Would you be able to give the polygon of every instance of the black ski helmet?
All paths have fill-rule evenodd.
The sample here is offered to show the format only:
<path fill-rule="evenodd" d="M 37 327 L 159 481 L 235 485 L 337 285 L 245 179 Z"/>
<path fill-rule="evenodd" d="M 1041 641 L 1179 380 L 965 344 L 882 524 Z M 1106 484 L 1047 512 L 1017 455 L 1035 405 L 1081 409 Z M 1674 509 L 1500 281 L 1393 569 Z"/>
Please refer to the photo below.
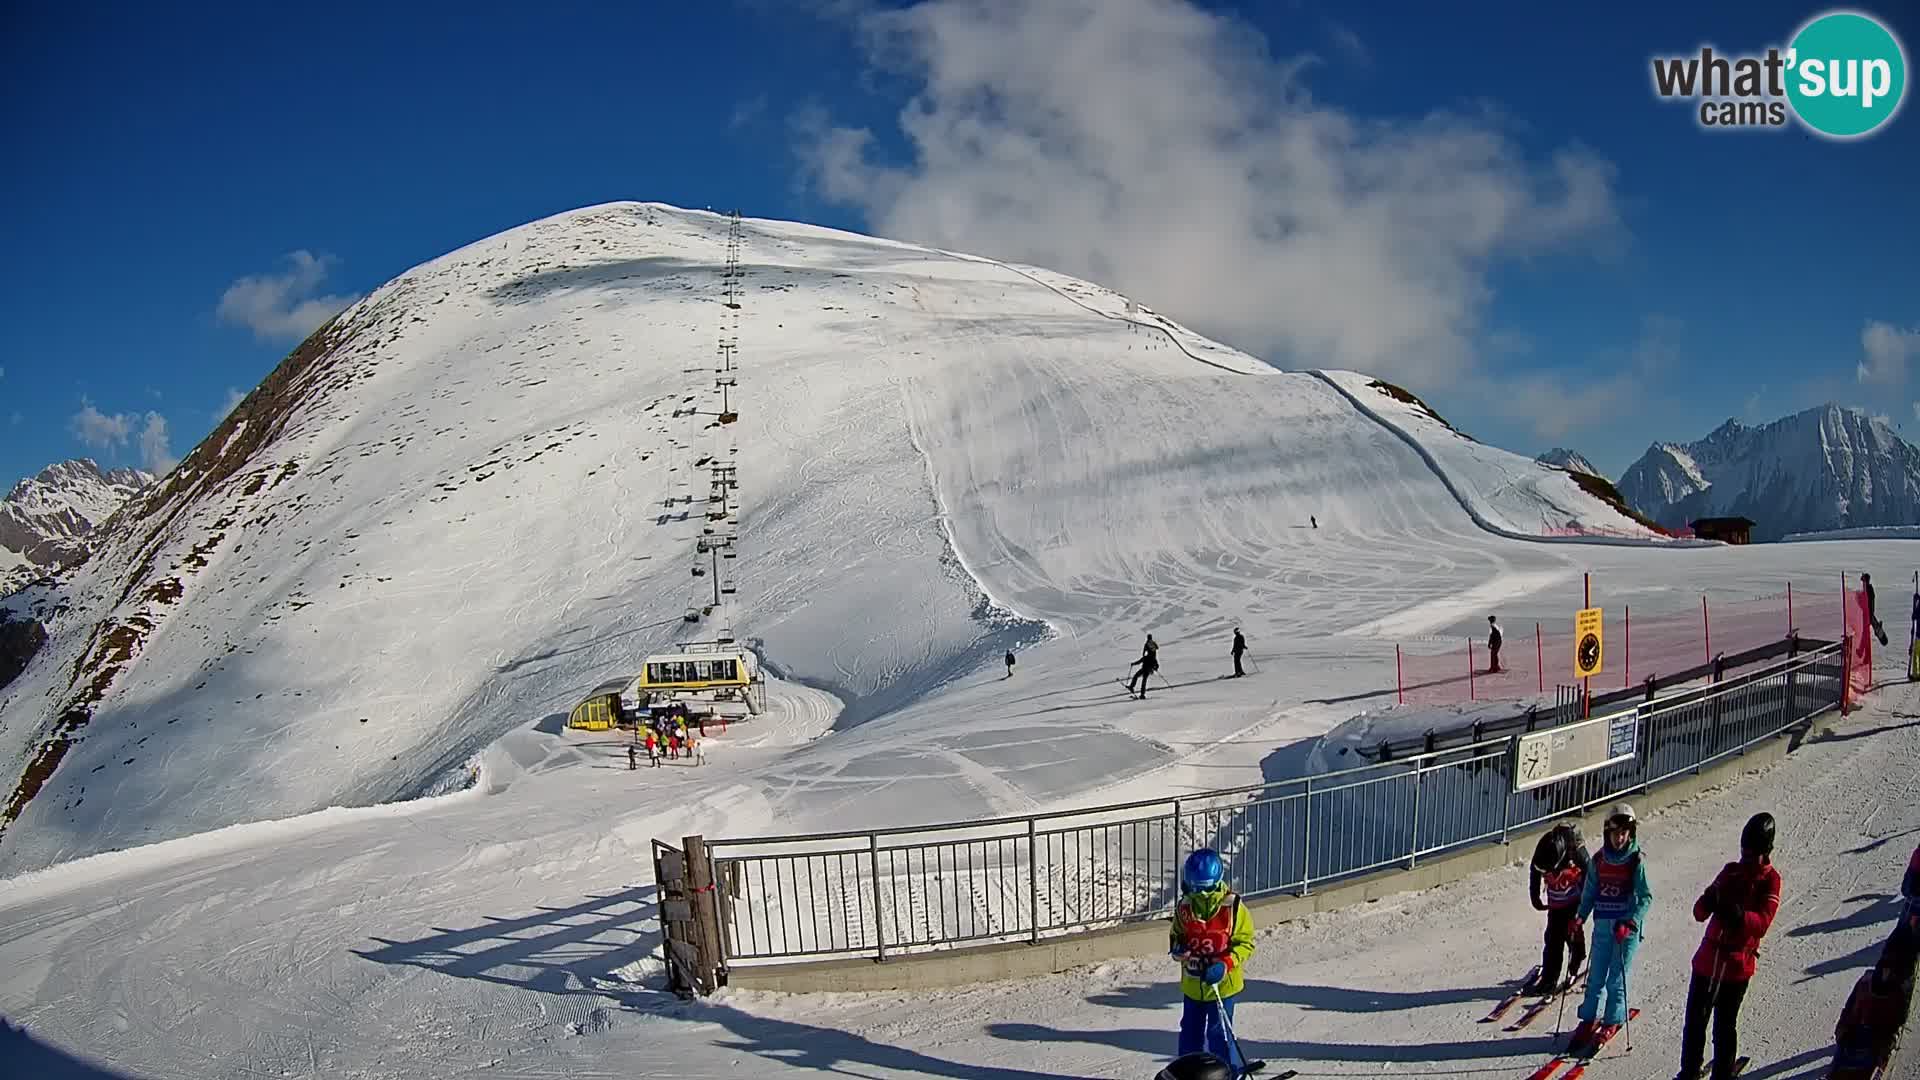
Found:
<path fill-rule="evenodd" d="M 1555 828 L 1542 835 L 1536 846 L 1532 861 L 1532 867 L 1543 873 L 1551 873 L 1557 870 L 1568 857 L 1569 836 L 1563 828 Z"/>
<path fill-rule="evenodd" d="M 1176 1058 L 1156 1075 L 1155 1080 L 1236 1080 L 1237 1073 L 1228 1062 L 1208 1052 L 1199 1051 Z"/>
<path fill-rule="evenodd" d="M 1775 820 L 1771 814 L 1763 812 L 1752 816 L 1745 826 L 1741 835 L 1741 847 L 1744 852 L 1760 855 L 1771 855 L 1774 847 L 1776 828 Z"/>

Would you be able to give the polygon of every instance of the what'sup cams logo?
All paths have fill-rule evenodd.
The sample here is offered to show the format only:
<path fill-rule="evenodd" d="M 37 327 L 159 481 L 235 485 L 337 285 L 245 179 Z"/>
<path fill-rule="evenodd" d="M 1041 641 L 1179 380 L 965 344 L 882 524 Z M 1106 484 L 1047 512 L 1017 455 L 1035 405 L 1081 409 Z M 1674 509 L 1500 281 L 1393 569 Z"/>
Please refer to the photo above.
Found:
<path fill-rule="evenodd" d="M 1703 46 L 1695 55 L 1654 58 L 1651 63 L 1654 90 L 1661 99 L 1697 99 L 1697 123 L 1712 129 L 1784 127 L 1792 116 L 1813 133 L 1834 140 L 1866 136 L 1885 126 L 1900 109 L 1906 85 L 1907 63 L 1902 45 L 1888 27 L 1873 17 L 1853 11 L 1831 11 L 1811 19 L 1796 32 L 1787 48 L 1769 47 L 1764 54 L 1727 56 Z"/>

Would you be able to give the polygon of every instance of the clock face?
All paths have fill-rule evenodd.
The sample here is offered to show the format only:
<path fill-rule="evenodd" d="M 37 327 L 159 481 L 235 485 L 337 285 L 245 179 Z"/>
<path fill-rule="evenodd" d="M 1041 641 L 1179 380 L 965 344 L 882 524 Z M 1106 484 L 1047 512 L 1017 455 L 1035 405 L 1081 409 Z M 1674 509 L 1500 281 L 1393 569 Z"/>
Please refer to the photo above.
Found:
<path fill-rule="evenodd" d="M 1549 767 L 1549 751 L 1545 742 L 1535 742 L 1528 745 L 1522 755 L 1521 764 L 1521 772 L 1524 779 L 1531 780 L 1540 779 L 1546 775 Z"/>
<path fill-rule="evenodd" d="M 1600 649 L 1600 641 L 1596 635 L 1588 634 L 1579 643 L 1577 660 L 1581 671 L 1592 671 L 1598 665 Z"/>

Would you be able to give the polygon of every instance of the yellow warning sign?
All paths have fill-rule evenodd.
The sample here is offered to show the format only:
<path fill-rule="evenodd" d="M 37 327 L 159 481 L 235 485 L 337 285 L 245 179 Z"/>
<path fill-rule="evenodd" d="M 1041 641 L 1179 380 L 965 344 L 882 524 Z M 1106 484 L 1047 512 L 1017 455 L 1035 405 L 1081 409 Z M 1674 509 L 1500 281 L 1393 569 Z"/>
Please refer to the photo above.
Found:
<path fill-rule="evenodd" d="M 1603 672 L 1603 617 L 1601 608 L 1588 608 L 1577 612 L 1575 628 L 1575 672 L 1578 677 L 1590 677 Z"/>

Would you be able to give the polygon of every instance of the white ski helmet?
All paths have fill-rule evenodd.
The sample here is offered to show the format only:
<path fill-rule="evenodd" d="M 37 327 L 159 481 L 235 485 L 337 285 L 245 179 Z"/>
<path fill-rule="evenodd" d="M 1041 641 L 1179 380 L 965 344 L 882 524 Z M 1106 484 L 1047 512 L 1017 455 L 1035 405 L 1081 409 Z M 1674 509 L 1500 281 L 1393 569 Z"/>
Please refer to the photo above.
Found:
<path fill-rule="evenodd" d="M 1613 806 L 1604 822 L 1604 828 L 1611 829 L 1617 828 L 1625 831 L 1631 837 L 1637 837 L 1637 817 L 1629 804 L 1622 802 Z"/>

